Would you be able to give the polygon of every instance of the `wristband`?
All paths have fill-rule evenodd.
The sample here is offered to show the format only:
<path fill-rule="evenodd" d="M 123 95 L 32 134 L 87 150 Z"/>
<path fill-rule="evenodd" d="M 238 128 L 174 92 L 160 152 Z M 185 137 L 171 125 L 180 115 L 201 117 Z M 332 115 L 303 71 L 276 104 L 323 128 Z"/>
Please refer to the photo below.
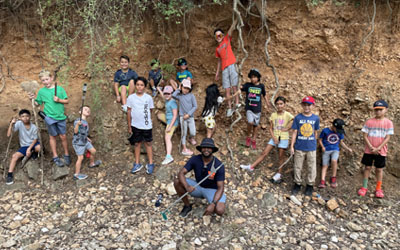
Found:
<path fill-rule="evenodd" d="M 217 201 L 213 201 L 211 202 L 215 205 L 217 205 Z"/>

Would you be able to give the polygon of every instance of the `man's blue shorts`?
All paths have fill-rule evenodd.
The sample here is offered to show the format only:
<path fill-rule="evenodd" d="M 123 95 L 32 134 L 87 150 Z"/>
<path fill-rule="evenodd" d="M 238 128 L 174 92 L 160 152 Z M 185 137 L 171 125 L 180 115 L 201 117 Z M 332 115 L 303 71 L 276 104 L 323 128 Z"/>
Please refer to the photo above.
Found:
<path fill-rule="evenodd" d="M 28 150 L 29 146 L 25 146 L 18 149 L 20 150 L 16 151 L 20 153 L 24 156 L 26 156 L 27 148 Z M 38 143 L 37 141 L 36 143 L 32 148 L 32 152 L 34 152 L 34 148 L 38 145 L 40 145 L 39 141 Z"/>
<path fill-rule="evenodd" d="M 50 136 L 65 135 L 66 133 L 66 119 L 64 120 L 60 120 L 60 121 L 52 119 L 51 123 L 49 123 L 46 119 L 45 121 L 48 131 L 48 132 Z"/>
<path fill-rule="evenodd" d="M 208 202 L 208 203 L 212 203 L 215 194 L 217 190 L 218 189 L 206 188 L 199 186 L 197 186 L 193 192 L 189 193 L 192 197 L 201 198 L 206 198 Z M 196 181 L 192 179 L 186 178 L 187 183 L 191 186 L 195 186 L 197 183 Z M 226 196 L 224 193 L 221 198 L 218 202 L 226 203 Z"/>

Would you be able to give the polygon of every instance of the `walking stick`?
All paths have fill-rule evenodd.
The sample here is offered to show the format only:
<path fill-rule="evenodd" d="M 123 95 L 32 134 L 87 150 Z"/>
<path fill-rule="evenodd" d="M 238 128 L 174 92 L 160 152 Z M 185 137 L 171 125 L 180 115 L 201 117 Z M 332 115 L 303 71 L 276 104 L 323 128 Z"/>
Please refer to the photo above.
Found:
<path fill-rule="evenodd" d="M 13 130 L 12 132 L 9 139 L 6 151 L 5 158 L 3 159 L 3 163 L 4 179 L 6 176 L 6 171 L 7 173 L 6 168 L 6 161 L 8 157 L 8 154 L 11 143 L 13 136 Z"/>
<path fill-rule="evenodd" d="M 84 83 L 83 87 L 82 91 L 83 89 L 82 100 L 82 105 L 80 111 L 81 111 L 80 114 L 80 121 L 82 120 L 82 116 L 84 103 L 87 90 L 87 85 L 88 84 Z"/>

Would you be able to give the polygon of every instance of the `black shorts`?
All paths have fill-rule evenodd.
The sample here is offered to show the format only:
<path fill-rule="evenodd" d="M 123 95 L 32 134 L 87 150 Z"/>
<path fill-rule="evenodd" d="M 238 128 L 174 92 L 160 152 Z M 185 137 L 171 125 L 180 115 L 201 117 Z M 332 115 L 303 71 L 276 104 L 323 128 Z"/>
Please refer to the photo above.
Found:
<path fill-rule="evenodd" d="M 372 154 L 367 154 L 365 152 L 362 158 L 361 163 L 365 165 L 366 166 L 374 166 L 377 168 L 384 168 L 385 166 L 386 161 L 386 157 L 384 156 Z"/>
<path fill-rule="evenodd" d="M 136 128 L 132 126 L 132 133 L 131 137 L 127 140 L 129 140 L 132 146 L 133 145 L 136 143 L 143 142 L 152 142 L 153 138 L 152 137 L 152 129 L 145 130 Z"/>

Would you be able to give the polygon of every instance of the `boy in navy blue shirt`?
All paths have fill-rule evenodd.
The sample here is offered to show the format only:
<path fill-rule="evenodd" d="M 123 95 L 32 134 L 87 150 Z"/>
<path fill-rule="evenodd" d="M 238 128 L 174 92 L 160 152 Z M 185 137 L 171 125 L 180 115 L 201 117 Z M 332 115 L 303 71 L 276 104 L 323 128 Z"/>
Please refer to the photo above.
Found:
<path fill-rule="evenodd" d="M 304 98 L 303 97 L 301 105 L 303 109 L 303 112 L 297 115 L 294 119 L 292 126 L 293 131 L 290 149 L 292 154 L 294 154 L 294 186 L 291 193 L 295 195 L 300 191 L 302 182 L 302 170 L 304 159 L 307 158 L 308 174 L 306 182 L 307 184 L 305 191 L 305 195 L 310 196 L 312 195 L 314 182 L 316 177 L 316 159 L 317 137 L 317 130 L 319 130 L 320 124 L 320 117 L 312 113 L 312 110 L 315 104 L 314 97 L 308 96 Z"/>
<path fill-rule="evenodd" d="M 134 82 L 138 77 L 137 73 L 131 69 L 129 68 L 129 64 L 130 60 L 128 56 L 122 55 L 120 58 L 120 63 L 121 69 L 118 70 L 114 75 L 114 88 L 116 95 L 116 100 L 119 104 L 121 101 L 123 111 L 127 113 L 127 108 L 126 104 L 127 98 L 127 93 L 129 90 L 129 95 L 133 93 L 134 91 Z"/>
<path fill-rule="evenodd" d="M 322 159 L 321 181 L 318 187 L 321 188 L 325 188 L 326 186 L 325 178 L 329 163 L 330 160 L 331 164 L 332 170 L 332 175 L 330 181 L 330 185 L 333 189 L 337 187 L 336 177 L 339 154 L 340 149 L 339 144 L 347 150 L 352 153 L 352 149 L 347 146 L 343 141 L 345 132 L 343 127 L 345 126 L 345 122 L 340 119 L 335 119 L 333 122 L 331 127 L 323 129 L 319 137 L 318 141 L 322 149 L 323 154 Z"/>

